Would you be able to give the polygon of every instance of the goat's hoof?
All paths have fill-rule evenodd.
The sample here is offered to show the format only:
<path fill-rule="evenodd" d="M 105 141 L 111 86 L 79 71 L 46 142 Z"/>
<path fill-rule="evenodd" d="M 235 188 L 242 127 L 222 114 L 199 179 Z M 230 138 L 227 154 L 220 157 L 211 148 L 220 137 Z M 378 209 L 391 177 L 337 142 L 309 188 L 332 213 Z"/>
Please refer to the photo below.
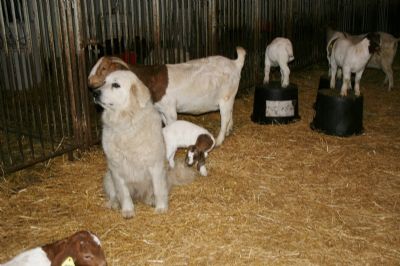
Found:
<path fill-rule="evenodd" d="M 156 207 L 155 210 L 155 212 L 159 214 L 166 213 L 168 211 L 168 207 Z"/>
<path fill-rule="evenodd" d="M 218 137 L 215 143 L 216 148 L 217 147 L 221 145 L 224 140 L 225 139 L 220 139 Z"/>
<path fill-rule="evenodd" d="M 128 219 L 132 218 L 135 214 L 134 210 L 122 210 L 122 213 L 121 211 L 123 218 Z"/>
<path fill-rule="evenodd" d="M 205 167 L 200 167 L 200 174 L 203 176 L 207 176 L 208 172 L 207 174 L 207 171 Z"/>

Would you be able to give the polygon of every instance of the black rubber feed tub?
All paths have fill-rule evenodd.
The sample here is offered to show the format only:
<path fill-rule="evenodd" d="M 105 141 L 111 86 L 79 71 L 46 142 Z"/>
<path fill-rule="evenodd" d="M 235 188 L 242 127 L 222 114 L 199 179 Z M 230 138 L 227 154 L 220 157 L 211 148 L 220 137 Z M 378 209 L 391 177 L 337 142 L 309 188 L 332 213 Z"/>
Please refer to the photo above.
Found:
<path fill-rule="evenodd" d="M 251 116 L 252 121 L 259 124 L 285 124 L 297 121 L 301 118 L 298 113 L 298 90 L 297 85 L 290 83 L 287 88 L 282 88 L 280 82 L 276 81 L 271 81 L 269 84 L 256 86 L 254 94 L 253 112 Z"/>
<path fill-rule="evenodd" d="M 317 98 L 314 106 L 315 110 L 315 116 L 310 125 L 311 129 L 330 135 L 345 137 L 348 136 L 361 134 L 363 131 L 363 96 L 356 97 L 353 91 L 348 91 L 348 96 L 344 97 L 340 96 L 340 91 L 332 89 L 322 89 L 318 91 Z"/>

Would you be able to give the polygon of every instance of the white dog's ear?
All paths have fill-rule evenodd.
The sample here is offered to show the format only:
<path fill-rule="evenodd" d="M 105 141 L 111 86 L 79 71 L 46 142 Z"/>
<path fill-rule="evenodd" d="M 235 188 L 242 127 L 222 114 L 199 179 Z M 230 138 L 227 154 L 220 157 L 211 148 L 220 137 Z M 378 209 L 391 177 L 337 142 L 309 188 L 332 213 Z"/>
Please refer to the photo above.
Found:
<path fill-rule="evenodd" d="M 151 96 L 150 95 L 149 89 L 139 80 L 138 81 L 133 83 L 131 87 L 131 91 L 134 97 L 138 103 L 140 107 L 140 108 L 144 108 L 146 104 L 150 101 Z"/>

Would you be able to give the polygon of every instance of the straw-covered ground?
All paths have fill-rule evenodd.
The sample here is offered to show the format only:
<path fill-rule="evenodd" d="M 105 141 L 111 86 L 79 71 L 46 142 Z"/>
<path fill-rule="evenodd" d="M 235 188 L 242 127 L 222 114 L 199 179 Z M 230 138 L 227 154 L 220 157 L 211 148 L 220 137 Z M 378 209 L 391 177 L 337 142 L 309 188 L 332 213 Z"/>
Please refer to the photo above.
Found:
<path fill-rule="evenodd" d="M 300 121 L 287 125 L 259 125 L 250 121 L 253 103 L 253 90 L 239 92 L 234 109 L 234 131 L 221 146 L 210 153 L 207 163 L 209 176 L 199 177 L 191 184 L 173 188 L 170 194 L 170 206 L 167 214 L 155 214 L 153 208 L 140 203 L 136 204 L 136 216 L 126 221 L 118 211 L 106 209 L 102 188 L 102 177 L 107 166 L 101 147 L 96 147 L 71 163 L 63 156 L 3 178 L 0 184 L 0 262 L 5 261 L 23 250 L 63 238 L 80 229 L 92 230 L 101 238 L 109 265 L 247 265 L 276 264 L 309 265 L 313 264 L 394 265 L 400 262 L 400 69 L 398 63 L 395 68 L 395 89 L 390 92 L 381 86 L 384 76 L 381 71 L 367 69 L 361 83 L 364 96 L 364 131 L 362 135 L 343 138 L 325 135 L 311 130 L 309 126 L 314 114 L 313 105 L 316 95 L 320 75 L 326 72 L 325 67 L 314 67 L 292 73 L 291 81 L 299 86 Z M 185 117 L 217 133 L 219 126 L 219 115 L 214 113 L 196 117 Z M 182 152 L 177 156 L 182 159 Z"/>

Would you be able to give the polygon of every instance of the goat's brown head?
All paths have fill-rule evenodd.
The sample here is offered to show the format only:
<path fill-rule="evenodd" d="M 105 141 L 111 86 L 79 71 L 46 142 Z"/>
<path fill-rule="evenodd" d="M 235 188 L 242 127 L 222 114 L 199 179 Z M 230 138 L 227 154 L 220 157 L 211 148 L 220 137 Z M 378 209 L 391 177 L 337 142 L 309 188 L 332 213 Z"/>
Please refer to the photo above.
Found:
<path fill-rule="evenodd" d="M 91 70 L 91 71 L 88 77 L 88 86 L 92 89 L 94 89 L 100 87 L 104 82 L 108 74 L 117 70 L 128 70 L 130 69 L 128 64 L 127 64 L 121 59 L 117 57 L 106 56 L 102 56 L 96 63 Z"/>
<path fill-rule="evenodd" d="M 186 156 L 185 161 L 188 166 L 192 166 L 197 163 L 197 169 L 199 170 L 201 166 L 205 164 L 205 155 L 204 151 L 202 151 L 195 145 L 190 145 L 188 148 Z"/>
<path fill-rule="evenodd" d="M 104 253 L 101 247 L 100 241 L 97 236 L 87 231 L 79 231 L 71 236 L 62 240 L 43 246 L 42 248 L 46 253 L 51 262 L 51 265 L 61 265 L 69 256 L 73 259 L 75 266 L 106 266 L 107 264 Z"/>
<path fill-rule="evenodd" d="M 370 54 L 377 53 L 379 53 L 380 49 L 380 36 L 378 33 L 374 32 L 370 33 L 368 33 L 366 37 L 369 41 L 369 48 L 368 46 L 369 52 Z"/>

